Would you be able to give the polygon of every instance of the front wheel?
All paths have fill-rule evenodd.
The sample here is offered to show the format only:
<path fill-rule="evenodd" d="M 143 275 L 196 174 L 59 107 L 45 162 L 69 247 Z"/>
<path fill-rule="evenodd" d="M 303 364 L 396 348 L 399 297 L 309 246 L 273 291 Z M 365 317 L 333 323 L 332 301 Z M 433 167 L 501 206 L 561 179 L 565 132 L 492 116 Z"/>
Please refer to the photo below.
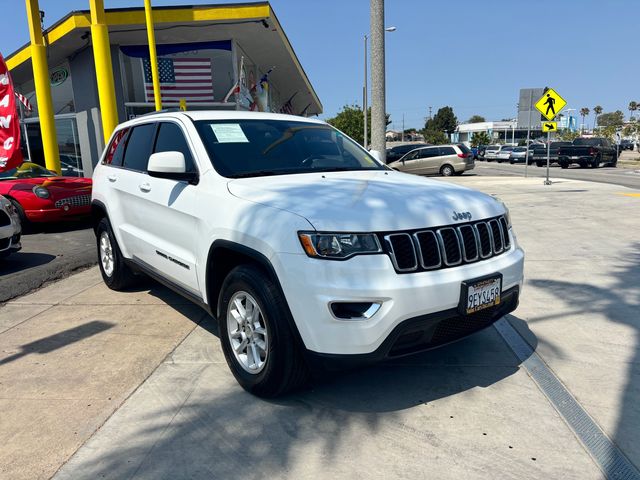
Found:
<path fill-rule="evenodd" d="M 440 174 L 443 176 L 451 176 L 455 174 L 455 172 L 454 168 L 450 165 L 443 165 L 440 170 Z"/>
<path fill-rule="evenodd" d="M 568 164 L 567 162 L 560 162 L 560 167 L 563 169 L 567 169 L 569 165 Z"/>
<path fill-rule="evenodd" d="M 285 299 L 270 277 L 257 267 L 250 265 L 241 265 L 232 270 L 226 278 L 221 289 L 220 304 L 218 319 L 222 348 L 229 367 L 239 384 L 247 391 L 261 397 L 275 397 L 305 385 L 307 378 L 307 369 L 300 353 L 300 347 L 290 325 L 292 321 Z"/>
<path fill-rule="evenodd" d="M 98 257 L 98 263 L 104 282 L 110 289 L 118 291 L 123 290 L 132 285 L 135 281 L 135 276 L 131 269 L 125 263 L 124 258 L 113 233 L 110 223 L 107 218 L 102 218 L 99 223 L 96 230 Z"/>

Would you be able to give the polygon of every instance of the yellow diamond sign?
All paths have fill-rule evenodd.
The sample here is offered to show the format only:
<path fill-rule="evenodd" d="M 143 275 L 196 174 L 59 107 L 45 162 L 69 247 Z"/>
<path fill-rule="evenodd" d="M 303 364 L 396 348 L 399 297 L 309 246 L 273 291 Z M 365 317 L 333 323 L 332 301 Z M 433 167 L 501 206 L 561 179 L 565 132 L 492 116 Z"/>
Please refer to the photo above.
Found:
<path fill-rule="evenodd" d="M 542 115 L 549 120 L 553 120 L 558 113 L 566 106 L 567 102 L 553 89 L 549 88 L 535 104 L 536 109 L 541 112 Z"/>
<path fill-rule="evenodd" d="M 546 132 L 557 131 L 557 122 L 542 122 L 542 132 Z"/>

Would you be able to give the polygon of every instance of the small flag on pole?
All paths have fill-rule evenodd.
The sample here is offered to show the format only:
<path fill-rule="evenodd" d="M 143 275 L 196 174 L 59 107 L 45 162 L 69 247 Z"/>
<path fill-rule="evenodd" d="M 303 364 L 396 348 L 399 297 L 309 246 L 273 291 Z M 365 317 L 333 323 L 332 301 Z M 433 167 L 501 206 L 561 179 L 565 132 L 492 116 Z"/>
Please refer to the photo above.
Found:
<path fill-rule="evenodd" d="M 238 77 L 238 81 L 236 81 L 224 98 L 223 102 L 225 103 L 229 101 L 229 99 L 233 94 L 237 95 L 240 94 L 240 87 L 244 80 L 244 56 L 241 56 L 240 68 Z"/>
<path fill-rule="evenodd" d="M 29 101 L 25 96 L 21 94 L 16 91 L 14 91 L 15 95 L 22 104 L 28 113 L 32 112 L 32 106 Z"/>

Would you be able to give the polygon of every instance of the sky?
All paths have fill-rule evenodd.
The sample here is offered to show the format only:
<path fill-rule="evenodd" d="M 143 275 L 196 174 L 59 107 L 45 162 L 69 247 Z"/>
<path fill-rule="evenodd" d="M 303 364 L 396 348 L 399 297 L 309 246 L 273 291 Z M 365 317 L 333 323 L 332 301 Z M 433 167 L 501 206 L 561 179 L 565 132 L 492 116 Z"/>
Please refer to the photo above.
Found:
<path fill-rule="evenodd" d="M 434 114 L 440 107 L 451 106 L 461 123 L 476 113 L 491 121 L 516 117 L 519 88 L 551 86 L 566 99 L 570 108 L 602 106 L 605 112 L 621 109 L 627 116 L 629 101 L 640 101 L 640 27 L 640 0 L 539 0 L 535 2 L 523 0 L 385 0 L 386 26 L 396 26 L 396 32 L 386 33 L 386 103 L 395 129 L 401 129 L 403 115 L 405 128 L 422 128 L 430 105 Z M 363 36 L 369 32 L 369 0 L 271 0 L 271 4 L 324 107 L 323 119 L 333 116 L 346 104 L 362 104 L 363 68 Z M 29 41 L 24 0 L 0 0 L 2 4 L 0 52 L 5 56 Z M 89 8 L 89 0 L 40 0 L 40 9 L 45 11 L 45 27 L 49 26 L 71 11 Z M 155 6 L 238 2 L 209 0 L 152 0 Z M 143 0 L 104 0 L 106 8 L 143 6 Z"/>

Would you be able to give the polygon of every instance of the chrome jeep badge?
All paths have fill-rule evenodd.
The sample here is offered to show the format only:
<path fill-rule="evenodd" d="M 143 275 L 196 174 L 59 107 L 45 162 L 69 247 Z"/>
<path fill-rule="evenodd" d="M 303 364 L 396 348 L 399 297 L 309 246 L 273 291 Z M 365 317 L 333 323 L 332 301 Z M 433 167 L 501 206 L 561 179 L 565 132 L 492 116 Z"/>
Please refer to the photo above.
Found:
<path fill-rule="evenodd" d="M 453 214 L 452 219 L 456 221 L 465 220 L 471 220 L 472 216 L 470 212 L 466 211 L 467 212 L 455 212 L 454 210 Z"/>

